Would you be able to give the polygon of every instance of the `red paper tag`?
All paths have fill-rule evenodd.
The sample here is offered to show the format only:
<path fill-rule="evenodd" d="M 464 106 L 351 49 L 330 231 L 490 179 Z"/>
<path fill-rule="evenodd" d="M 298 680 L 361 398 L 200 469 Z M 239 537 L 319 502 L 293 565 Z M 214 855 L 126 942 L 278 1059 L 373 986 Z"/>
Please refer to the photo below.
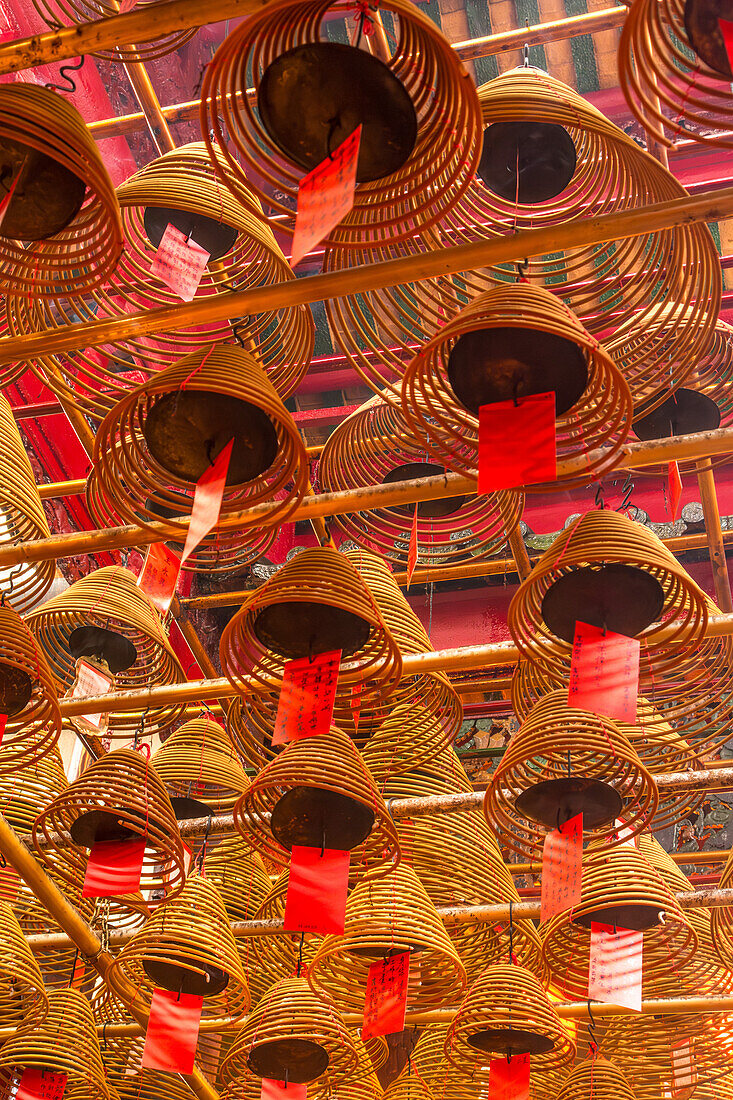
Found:
<path fill-rule="evenodd" d="M 285 663 L 272 744 L 277 745 L 290 741 L 327 734 L 331 727 L 341 656 L 341 650 L 317 654 L 313 659 L 305 658 Z"/>
<path fill-rule="evenodd" d="M 176 590 L 181 564 L 179 557 L 163 543 L 156 543 L 148 546 L 142 570 L 137 581 L 138 586 L 145 593 L 156 608 L 163 614 L 167 613 Z"/>
<path fill-rule="evenodd" d="M 530 1054 L 522 1054 L 507 1058 L 492 1059 L 489 1064 L 489 1084 L 488 1095 L 491 1100 L 529 1100 L 530 1066 Z"/>
<path fill-rule="evenodd" d="M 0 227 L 1 227 L 8 210 L 12 197 L 22 174 L 27 160 L 27 155 L 23 161 L 12 182 L 10 188 L 0 202 Z"/>
<path fill-rule="evenodd" d="M 150 268 L 151 274 L 159 279 L 184 301 L 192 301 L 200 284 L 203 273 L 211 255 L 169 223 L 163 235 Z"/>
<path fill-rule="evenodd" d="M 186 1074 L 190 1074 L 193 1069 L 204 997 L 191 994 L 177 993 L 162 989 L 155 989 L 152 998 L 142 1060 L 143 1068 Z"/>
<path fill-rule="evenodd" d="M 264 1078 L 263 1077 L 261 1088 L 261 1100 L 306 1100 L 307 1092 L 307 1086 L 305 1083 L 299 1084 Z"/>
<path fill-rule="evenodd" d="M 214 527 L 218 521 L 233 444 L 233 438 L 221 451 L 212 465 L 202 474 L 197 483 L 194 495 L 194 499 L 186 541 L 181 558 L 181 566 L 201 541 Z"/>
<path fill-rule="evenodd" d="M 76 677 L 71 696 L 75 700 L 108 693 L 114 683 L 114 677 L 81 658 L 76 661 Z M 89 726 L 101 730 L 105 729 L 107 725 L 107 713 L 102 713 L 79 715 Z"/>
<path fill-rule="evenodd" d="M 332 155 L 308 173 L 300 182 L 294 235 L 292 244 L 291 267 L 295 267 L 305 255 L 331 231 L 353 207 L 361 132 L 362 128 L 360 124 L 355 131 L 341 143 Z"/>
<path fill-rule="evenodd" d="M 698 1077 L 693 1049 L 690 1040 L 681 1040 L 672 1044 L 671 1051 L 672 1080 L 671 1095 L 678 1100 L 689 1100 L 697 1087 Z"/>
<path fill-rule="evenodd" d="M 682 491 L 682 485 L 678 462 L 673 461 L 668 464 L 668 481 L 670 508 L 672 523 L 676 520 L 680 500 Z"/>
<path fill-rule="evenodd" d="M 61 1100 L 67 1084 L 67 1075 L 47 1069 L 43 1069 L 33 1066 L 27 1066 L 22 1073 L 15 1096 L 17 1100 Z"/>
<path fill-rule="evenodd" d="M 731 68 L 733 71 L 733 22 L 719 18 L 719 25 L 723 38 L 729 62 Z"/>
<path fill-rule="evenodd" d="M 292 845 L 288 888 L 284 916 L 284 931 L 305 932 L 323 934 L 344 934 L 350 855 L 348 851 L 315 848 Z"/>
<path fill-rule="evenodd" d="M 588 996 L 589 999 L 629 1008 L 641 1012 L 643 932 L 617 928 L 614 933 L 614 926 L 592 922 L 591 927 Z"/>
<path fill-rule="evenodd" d="M 545 838 L 543 849 L 541 891 L 541 922 L 545 922 L 558 913 L 571 909 L 581 902 L 583 817 L 582 813 L 571 818 L 558 830 L 551 831 Z"/>
<path fill-rule="evenodd" d="M 640 641 L 578 621 L 576 624 L 569 683 L 568 705 L 630 724 L 636 723 L 640 651 Z"/>
<path fill-rule="evenodd" d="M 0 712 L 0 744 L 1 746 L 4 735 L 7 723 L 8 715 Z"/>
<path fill-rule="evenodd" d="M 142 839 L 138 840 L 109 841 L 96 842 L 91 849 L 86 870 L 83 891 L 83 897 L 117 897 L 125 894 L 138 892 L 139 888 L 146 841 Z"/>
<path fill-rule="evenodd" d="M 410 971 L 410 951 L 405 951 L 385 959 L 379 960 L 370 965 L 367 980 L 364 1015 L 361 1033 L 363 1040 L 375 1036 L 392 1034 L 403 1031 L 404 1027 Z"/>
<path fill-rule="evenodd" d="M 478 493 L 484 493 L 525 485 L 556 481 L 556 457 L 555 394 L 550 392 L 519 398 L 516 404 L 511 400 L 481 406 L 479 410 L 479 450 Z"/>
<path fill-rule="evenodd" d="M 414 512 L 410 539 L 407 562 L 407 589 L 409 589 L 414 571 L 417 562 L 418 550 L 418 535 L 417 531 L 418 509 L 418 505 L 416 502 Z"/>

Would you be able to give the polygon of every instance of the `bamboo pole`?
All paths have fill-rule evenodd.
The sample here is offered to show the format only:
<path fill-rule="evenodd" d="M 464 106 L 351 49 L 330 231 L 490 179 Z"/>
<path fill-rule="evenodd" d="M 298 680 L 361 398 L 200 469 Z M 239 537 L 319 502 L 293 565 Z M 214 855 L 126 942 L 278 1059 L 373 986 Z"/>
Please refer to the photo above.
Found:
<path fill-rule="evenodd" d="M 730 582 L 713 471 L 710 459 L 697 462 L 697 477 L 705 525 L 706 537 L 713 576 L 717 604 L 725 613 L 733 611 Z"/>
<path fill-rule="evenodd" d="M 476 491 L 476 482 L 453 474 L 435 476 L 324 494 L 304 499 L 292 515 L 290 521 L 306 520 L 350 511 L 412 503 L 459 495 L 473 495 Z M 180 535 L 180 530 L 172 531 L 165 521 L 149 522 L 144 531 L 135 525 L 51 536 L 46 539 L 0 546 L 0 568 L 22 562 L 39 561 L 135 546 L 142 546 Z M 621 469 L 666 463 L 675 458 L 689 459 L 730 452 L 733 448 L 733 427 L 657 441 L 625 444 L 616 468 Z M 266 525 L 268 515 L 279 506 L 277 501 L 264 503 L 220 518 L 219 530 L 239 529 L 245 525 Z M 575 459 L 558 463 L 558 477 L 569 475 L 585 468 L 590 456 L 581 454 Z M 184 516 L 178 522 L 187 523 Z"/>
<path fill-rule="evenodd" d="M 175 149 L 176 145 L 145 65 L 141 62 L 123 62 L 123 66 L 146 122 L 150 135 L 160 155 Z"/>
<path fill-rule="evenodd" d="M 0 365 L 37 357 L 50 352 L 68 352 L 129 338 L 239 317 L 427 279 L 505 262 L 637 236 L 677 226 L 724 220 L 733 214 L 733 186 L 710 192 L 651 204 L 639 209 L 631 209 L 449 247 L 443 247 L 368 265 L 364 265 L 201 299 L 115 318 L 73 324 L 63 328 L 6 338 L 0 341 Z M 194 0 L 167 0 L 171 3 L 190 4 Z M 7 44 L 0 44 L 0 72 L 3 52 Z M 134 18 L 135 12 L 115 18 Z M 168 4 L 156 5 L 156 14 Z M 252 4 L 256 0 L 241 0 L 241 4 Z"/>

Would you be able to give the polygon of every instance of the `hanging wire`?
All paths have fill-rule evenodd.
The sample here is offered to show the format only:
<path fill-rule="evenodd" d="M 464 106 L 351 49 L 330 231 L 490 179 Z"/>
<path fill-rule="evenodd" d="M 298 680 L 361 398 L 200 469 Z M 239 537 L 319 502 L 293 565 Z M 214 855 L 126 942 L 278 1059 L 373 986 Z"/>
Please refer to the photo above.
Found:
<path fill-rule="evenodd" d="M 82 55 L 77 64 L 66 64 L 62 66 L 59 71 L 59 78 L 67 83 L 65 84 L 56 84 L 50 81 L 44 85 L 47 90 L 54 90 L 67 93 L 73 93 L 77 91 L 77 85 L 73 78 L 69 76 L 69 72 L 81 70 L 86 60 L 86 55 Z"/>

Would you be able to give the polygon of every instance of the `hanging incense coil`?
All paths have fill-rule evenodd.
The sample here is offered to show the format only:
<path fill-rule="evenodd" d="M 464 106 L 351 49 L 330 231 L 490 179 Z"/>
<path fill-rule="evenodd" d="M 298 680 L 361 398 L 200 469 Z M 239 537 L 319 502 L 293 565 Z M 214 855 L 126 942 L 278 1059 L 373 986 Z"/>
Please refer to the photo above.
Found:
<path fill-rule="evenodd" d="M 486 1064 L 487 1055 L 508 1056 L 529 1053 L 532 1066 L 539 1070 L 561 1069 L 573 1062 L 576 1051 L 575 1044 L 559 1019 L 541 984 L 533 974 L 522 967 L 510 963 L 487 967 L 468 992 L 448 1029 L 445 1044 L 445 1055 L 451 1064 L 464 1073 Z"/>
<path fill-rule="evenodd" d="M 10 905 L 0 901 L 0 1020 L 4 1026 L 40 1024 L 48 1013 L 49 1003 L 41 973 Z"/>
<path fill-rule="evenodd" d="M 341 649 L 343 663 L 356 666 L 337 688 L 336 721 L 341 707 L 350 708 L 353 685 L 360 685 L 360 706 L 367 709 L 387 700 L 399 682 L 401 674 L 401 657 L 398 645 L 392 636 L 367 586 L 346 557 L 330 547 L 303 550 L 252 594 L 222 633 L 220 651 L 222 670 L 240 694 L 279 693 L 285 662 Z"/>
<path fill-rule="evenodd" d="M 250 1007 L 249 992 L 227 913 L 221 897 L 212 882 L 198 874 L 190 874 L 179 894 L 156 909 L 147 923 L 122 949 L 111 964 L 108 978 L 114 988 L 119 976 L 133 983 L 141 1000 L 149 1004 L 156 987 L 203 997 L 205 1015 L 241 1017 Z"/>
<path fill-rule="evenodd" d="M 239 941 L 240 954 L 243 954 L 243 964 L 250 978 L 254 1005 L 277 982 L 296 974 L 299 968 L 303 974 L 312 961 L 322 937 L 309 933 L 285 933 L 275 936 L 247 937 Z M 255 915 L 257 921 L 283 921 L 289 883 L 289 868 L 282 872 L 270 886 L 269 892 Z"/>
<path fill-rule="evenodd" d="M 31 466 L 10 406 L 4 396 L 0 395 L 0 507 L 3 518 L 1 532 L 4 543 L 27 542 L 50 537 L 50 531 Z M 9 568 L 0 570 L 0 586 L 22 614 L 33 607 L 45 596 L 55 577 L 55 562 L 50 560 L 46 562 L 19 563 Z"/>
<path fill-rule="evenodd" d="M 150 270 L 162 235 L 169 223 L 211 253 L 194 298 L 198 301 L 218 295 L 289 281 L 295 278 L 264 218 L 254 195 L 240 205 L 220 182 L 204 145 L 196 142 L 163 155 L 128 179 L 118 189 L 126 247 L 115 273 L 91 298 L 57 287 L 51 302 L 15 297 L 9 310 L 10 331 L 17 334 L 45 331 L 62 332 L 77 321 L 114 320 L 136 313 L 181 303 L 181 298 Z M 135 388 L 189 354 L 222 343 L 242 347 L 256 359 L 283 400 L 298 387 L 313 354 L 315 325 L 308 305 L 263 310 L 252 315 L 159 332 L 151 336 L 135 334 L 71 353 L 49 352 L 28 361 L 31 368 L 54 392 L 98 422 Z M 228 170 L 220 154 L 217 168 L 226 175 Z"/>
<path fill-rule="evenodd" d="M 363 1011 L 370 965 L 404 951 L 410 951 L 410 964 L 417 968 L 412 990 L 407 989 L 410 1007 L 423 1010 L 453 1003 L 466 987 L 465 970 L 433 904 L 415 872 L 408 864 L 402 863 L 387 875 L 377 874 L 371 870 L 361 876 L 347 898 L 344 934 L 325 937 L 308 968 L 308 980 L 314 988 L 323 988 L 331 995 L 342 1010 Z"/>
<path fill-rule="evenodd" d="M 272 986 L 253 1009 L 224 1059 L 221 1071 L 223 1084 L 229 1084 L 243 1069 L 248 1069 L 258 1077 L 335 1087 L 356 1072 L 359 1062 L 359 1057 L 350 1035 L 332 999 L 325 992 L 314 993 L 304 977 L 287 977 Z"/>
<path fill-rule="evenodd" d="M 204 867 L 206 876 L 217 888 L 232 921 L 252 920 L 273 886 L 260 856 L 238 835 L 222 839 L 205 853 Z"/>
<path fill-rule="evenodd" d="M 170 797 L 173 809 L 179 821 L 189 818 L 230 813 L 238 799 L 248 790 L 249 782 L 226 732 L 218 722 L 207 716 L 186 723 L 177 729 L 154 754 L 152 762 Z"/>
<path fill-rule="evenodd" d="M 630 742 L 612 720 L 568 705 L 566 691 L 558 690 L 546 696 L 534 708 L 510 741 L 492 776 L 483 804 L 487 819 L 507 846 L 529 859 L 540 859 L 546 835 L 581 813 L 584 835 L 604 840 L 606 846 L 625 842 L 645 828 L 656 812 L 658 797 L 654 779 L 641 762 Z M 616 820 L 623 821 L 624 828 L 621 836 L 613 830 Z"/>
<path fill-rule="evenodd" d="M 292 418 L 252 354 L 231 345 L 219 345 L 187 356 L 129 393 L 106 417 L 96 434 L 93 460 L 98 492 L 123 523 L 134 523 L 144 529 L 163 518 L 167 523 L 166 536 L 186 542 L 187 525 L 175 518 L 191 514 L 197 482 L 232 439 L 233 443 L 219 519 L 266 501 L 277 500 L 279 507 L 266 517 L 265 526 L 274 532 L 301 502 L 308 485 L 308 464 L 302 441 Z M 203 539 L 195 558 L 197 568 L 227 570 L 247 556 L 251 542 L 261 551 L 262 530 L 255 525 L 249 537 L 247 524 L 232 534 L 215 530 Z M 94 514 L 97 496 L 87 498 Z"/>
<path fill-rule="evenodd" d="M 715 951 L 723 966 L 730 970 L 733 969 L 733 916 L 728 906 L 711 908 L 711 930 Z M 733 854 L 730 854 L 726 862 L 719 883 L 719 889 L 730 889 L 733 882 Z"/>
<path fill-rule="evenodd" d="M 28 767 L 55 749 L 61 732 L 61 718 L 55 684 L 51 670 L 42 650 L 19 614 L 6 602 L 4 594 L 0 600 L 0 721 L 4 717 L 0 749 L 0 760 L 7 769 L 14 771 Z"/>
<path fill-rule="evenodd" d="M 731 64 L 719 20 L 730 19 L 730 9 L 724 4 L 712 4 L 699 0 L 665 0 L 656 6 L 644 1 L 630 10 L 624 22 L 618 48 L 619 81 L 630 110 L 650 137 L 664 146 L 672 146 L 677 137 L 715 147 L 730 149 L 733 145 L 733 107 L 730 102 Z"/>
<path fill-rule="evenodd" d="M 70 688 L 76 679 L 78 657 L 88 657 L 106 667 L 114 677 L 114 690 L 137 690 L 151 686 L 180 682 L 185 676 L 164 632 L 157 612 L 137 584 L 133 573 L 119 566 L 110 566 L 92 572 L 27 615 L 27 624 L 45 654 L 59 687 Z M 131 739 L 138 731 L 147 736 L 166 730 L 181 714 L 184 705 L 173 703 L 129 711 L 110 713 L 107 735 Z"/>
<path fill-rule="evenodd" d="M 618 1067 L 600 1054 L 593 1054 L 573 1068 L 555 1099 L 556 1100 L 613 1100 L 638 1100 L 630 1085 Z"/>
<path fill-rule="evenodd" d="M 445 1044 L 449 1024 L 432 1024 L 423 1028 L 410 1057 L 411 1066 L 402 1071 L 401 1080 L 411 1067 L 414 1076 L 424 1082 L 434 1100 L 476 1100 L 477 1091 L 488 1087 L 488 1070 L 475 1070 L 469 1073 L 462 1072 L 449 1062 L 445 1055 Z"/>
<path fill-rule="evenodd" d="M 667 664 L 679 670 L 679 662 L 693 652 L 703 639 L 707 622 L 709 600 L 654 533 L 609 509 L 586 512 L 560 534 L 534 566 L 530 577 L 524 581 L 508 606 L 508 627 L 521 655 L 548 674 L 567 679 L 576 620 L 642 640 L 640 690 L 648 692 L 650 662 L 654 660 L 654 676 Z M 674 620 L 673 629 L 662 638 L 663 621 Z"/>
<path fill-rule="evenodd" d="M 84 26 L 99 19 L 110 18 L 130 8 L 121 7 L 119 0 L 33 0 L 34 7 L 49 28 L 56 31 L 62 26 Z M 198 32 L 196 27 L 154 37 L 138 45 L 120 44 L 113 49 L 94 51 L 91 55 L 108 61 L 125 63 L 153 61 L 176 51 L 188 42 Z M 136 6 L 139 10 L 148 9 L 152 28 L 155 24 L 156 14 L 154 10 L 155 0 L 143 0 Z"/>
<path fill-rule="evenodd" d="M 398 818 L 397 828 L 401 849 L 436 907 L 466 907 L 489 904 L 514 905 L 521 901 L 495 839 L 480 809 L 465 809 L 436 817 L 415 815 L 409 819 Z M 540 976 L 544 977 L 539 936 L 532 921 L 516 919 L 491 922 L 477 920 L 446 923 L 446 929 L 466 970 L 470 985 L 488 964 L 506 961 L 513 954 L 521 964 Z M 417 770 L 401 773 L 386 766 L 383 772 L 374 772 L 385 799 L 471 794 L 474 788 L 452 747 L 446 747 L 431 762 L 423 762 Z M 365 748 L 365 761 L 372 768 L 372 749 L 378 735 Z"/>
<path fill-rule="evenodd" d="M 524 502 L 522 493 L 503 491 L 485 496 L 442 498 L 413 505 L 376 508 L 334 516 L 334 522 L 362 548 L 377 553 L 404 569 L 407 564 L 414 513 L 417 509 L 417 565 L 433 569 L 481 559 L 498 551 L 520 521 Z M 400 411 L 381 396 L 372 398 L 339 424 L 327 440 L 318 464 L 319 488 L 324 492 L 351 490 L 373 485 L 443 474 L 445 467 L 426 461 L 424 442 L 411 432 Z"/>
<path fill-rule="evenodd" d="M 73 883 L 84 877 L 89 850 L 96 842 L 146 840 L 141 876 L 141 888 L 163 889 L 165 896 L 171 897 L 182 888 L 185 864 L 183 847 L 174 813 L 166 789 L 148 759 L 133 749 L 116 749 L 95 761 L 39 814 L 33 826 L 32 839 L 37 855 L 46 863 L 51 859 L 64 879 Z"/>
<path fill-rule="evenodd" d="M 30 832 L 39 811 L 69 786 L 58 744 L 41 758 L 25 765 L 17 771 L 12 771 L 5 763 L 3 747 L 0 744 L 0 803 L 5 820 L 21 835 Z M 67 727 L 72 736 L 74 730 Z"/>
<path fill-rule="evenodd" d="M 350 739 L 333 726 L 328 734 L 291 741 L 255 778 L 234 807 L 234 824 L 244 838 L 276 865 L 287 865 L 292 845 L 333 848 L 351 851 L 352 872 L 360 874 L 368 867 L 374 875 L 390 874 L 400 855 L 396 829 L 373 779 Z"/>
<path fill-rule="evenodd" d="M 642 988 L 647 990 L 654 979 L 654 968 L 648 965 L 649 951 L 655 951 L 658 960 L 664 959 L 664 972 L 680 969 L 694 956 L 698 943 L 695 931 L 660 875 L 632 844 L 624 844 L 613 847 L 598 844 L 585 852 L 583 860 L 581 902 L 550 918 L 543 928 L 543 958 L 549 969 L 552 981 L 564 995 L 582 999 L 587 997 L 591 923 L 595 922 L 643 932 L 645 961 Z"/>
<path fill-rule="evenodd" d="M 79 112 L 67 99 L 43 87 L 29 83 L 4 84 L 0 92 L 0 140 L 3 149 L 0 173 L 3 183 L 2 199 L 14 189 L 5 212 L 0 235 L 0 270 L 5 290 L 35 298 L 51 298 L 62 284 L 69 293 L 85 293 L 99 286 L 115 269 L 122 250 L 122 232 L 119 208 L 114 190 L 97 147 Z"/>
<path fill-rule="evenodd" d="M 519 231 L 574 222 L 597 214 L 645 207 L 649 203 L 683 197 L 686 193 L 674 177 L 578 93 L 535 67 L 507 71 L 479 89 L 487 150 L 491 148 L 491 135 L 504 131 L 503 156 L 488 156 L 486 167 L 497 169 L 509 193 L 500 194 L 485 184 L 479 173 L 469 190 L 439 226 L 396 247 L 378 241 L 346 252 L 333 248 L 326 251 L 324 267 L 327 272 L 355 268 L 456 244 L 509 236 Z M 721 280 L 714 242 L 707 226 L 675 228 L 534 257 L 520 267 L 530 281 L 558 294 L 589 332 L 606 344 L 612 331 L 632 342 L 615 362 L 627 381 L 635 402 L 653 403 L 656 394 L 683 385 L 705 353 L 717 320 Z M 502 264 L 341 297 L 326 301 L 326 312 L 335 342 L 371 389 L 399 405 L 402 375 L 417 349 L 437 335 L 444 324 L 470 300 L 510 278 L 515 265 Z M 558 180 L 551 162 L 563 159 L 562 145 L 576 164 L 571 180 L 557 196 L 518 195 L 516 167 L 520 163 L 519 179 Z M 670 316 L 687 318 L 685 325 L 670 329 Z M 543 128 L 556 136 L 544 139 Z"/>
<path fill-rule="evenodd" d="M 229 171 L 220 178 L 240 201 L 247 203 L 252 188 L 278 218 L 278 229 L 292 235 L 298 187 L 303 175 L 324 161 L 361 123 L 362 127 L 353 208 L 328 235 L 328 241 L 345 250 L 361 240 L 404 240 L 422 226 L 435 224 L 468 187 L 478 165 L 480 136 L 479 104 L 470 77 L 435 24 L 405 0 L 389 0 L 378 7 L 381 18 L 390 18 L 397 39 L 385 44 L 384 58 L 358 48 L 371 13 L 364 8 L 356 45 L 349 46 L 322 39 L 321 24 L 325 16 L 350 20 L 354 9 L 344 0 L 279 0 L 250 18 L 227 37 L 206 70 L 201 95 L 201 126 L 210 151 L 225 156 Z M 254 96 L 243 95 L 248 80 L 254 79 Z"/>
<path fill-rule="evenodd" d="M 720 1068 L 730 1062 L 730 1040 L 726 1038 L 724 1028 L 729 1018 L 723 1013 L 704 1017 L 697 1014 L 665 1014 L 648 1018 L 632 1015 L 610 1019 L 604 1031 L 603 1050 L 623 1072 L 631 1087 L 635 1100 L 651 1100 L 669 1089 L 675 1075 L 674 1060 L 679 1059 L 684 1076 L 691 1070 L 697 1082 L 693 1095 L 700 1097 L 707 1095 L 720 1096 L 720 1081 L 726 1074 Z M 705 1081 L 713 1082 L 711 1094 L 706 1093 Z M 644 1058 L 639 1058 L 639 1050 L 644 1050 Z"/>
<path fill-rule="evenodd" d="M 578 460 L 577 473 L 542 488 L 567 489 L 568 482 L 584 484 L 614 468 L 631 427 L 632 399 L 628 386 L 608 354 L 561 300 L 539 287 L 518 283 L 496 288 L 473 300 L 424 345 L 407 367 L 403 379 L 402 412 L 411 430 L 421 439 L 432 458 L 446 468 L 471 478 L 478 475 L 478 419 L 480 406 L 554 391 L 556 412 L 556 448 L 558 461 Z"/>
<path fill-rule="evenodd" d="M 7 1088 L 14 1075 L 20 1076 L 24 1068 L 32 1067 L 66 1075 L 68 1079 L 67 1088 L 73 1097 L 77 1089 L 80 1096 L 109 1100 L 110 1094 L 105 1080 L 96 1028 L 90 1005 L 81 992 L 73 989 L 50 991 L 48 996 L 49 1010 L 45 1019 L 31 1027 L 21 1029 L 5 1043 L 0 1051 L 0 1074 Z"/>

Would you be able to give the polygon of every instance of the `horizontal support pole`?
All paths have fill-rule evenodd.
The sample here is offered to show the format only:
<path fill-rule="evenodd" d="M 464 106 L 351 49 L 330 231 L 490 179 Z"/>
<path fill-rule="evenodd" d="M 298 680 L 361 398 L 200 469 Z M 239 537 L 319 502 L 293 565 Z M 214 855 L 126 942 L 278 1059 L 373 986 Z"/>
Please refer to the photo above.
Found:
<path fill-rule="evenodd" d="M 200 299 L 178 305 L 129 314 L 115 319 L 97 320 L 0 340 L 0 364 L 10 364 L 50 353 L 66 353 L 115 341 L 261 313 L 466 271 L 534 256 L 615 241 L 679 226 L 720 221 L 733 215 L 733 186 L 694 196 L 688 195 L 634 209 L 593 216 L 561 224 L 476 241 L 447 248 L 443 247 L 378 263 L 339 270 Z M 193 3 L 199 0 L 167 0 L 171 3 Z M 156 14 L 167 4 L 156 5 Z M 0 43 L 0 61 L 5 46 Z"/>

